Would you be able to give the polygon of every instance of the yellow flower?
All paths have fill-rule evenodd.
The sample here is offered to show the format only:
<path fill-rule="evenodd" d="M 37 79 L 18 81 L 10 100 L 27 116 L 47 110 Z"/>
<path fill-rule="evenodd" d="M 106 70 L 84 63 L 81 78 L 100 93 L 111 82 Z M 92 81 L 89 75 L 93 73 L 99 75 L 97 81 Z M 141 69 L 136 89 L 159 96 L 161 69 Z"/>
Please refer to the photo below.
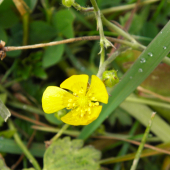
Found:
<path fill-rule="evenodd" d="M 92 85 L 88 86 L 88 75 L 74 75 L 62 82 L 60 85 L 61 88 L 55 86 L 51 86 L 47 87 L 43 94 L 42 101 L 42 106 L 45 113 L 53 113 L 65 108 L 72 111 L 69 112 L 61 118 L 62 121 L 68 124 L 73 125 L 86 125 L 90 123 L 96 119 L 99 115 L 102 109 L 102 106 L 98 104 L 101 102 L 107 104 L 108 102 L 108 94 L 104 84 L 97 76 L 93 75 L 92 74 L 91 84 Z M 71 93 L 63 89 L 67 89 L 73 93 Z"/>

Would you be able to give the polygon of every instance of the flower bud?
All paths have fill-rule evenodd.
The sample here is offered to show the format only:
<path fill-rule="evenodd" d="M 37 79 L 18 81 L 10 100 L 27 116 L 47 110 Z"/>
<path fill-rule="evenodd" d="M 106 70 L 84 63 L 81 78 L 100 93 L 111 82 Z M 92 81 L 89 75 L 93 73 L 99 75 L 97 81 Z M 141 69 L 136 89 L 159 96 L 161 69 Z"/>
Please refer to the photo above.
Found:
<path fill-rule="evenodd" d="M 54 114 L 57 119 L 60 120 L 62 119 L 60 118 L 67 114 L 66 110 L 65 109 L 61 109 L 63 110 L 60 110 Z"/>
<path fill-rule="evenodd" d="M 119 79 L 117 75 L 117 71 L 113 70 L 108 70 L 110 71 L 104 71 L 103 76 L 102 74 L 102 79 L 104 83 L 107 87 L 112 87 L 118 83 L 119 81 Z"/>
<path fill-rule="evenodd" d="M 70 7 L 74 4 L 75 0 L 62 0 L 62 4 L 67 7 L 69 8 Z"/>

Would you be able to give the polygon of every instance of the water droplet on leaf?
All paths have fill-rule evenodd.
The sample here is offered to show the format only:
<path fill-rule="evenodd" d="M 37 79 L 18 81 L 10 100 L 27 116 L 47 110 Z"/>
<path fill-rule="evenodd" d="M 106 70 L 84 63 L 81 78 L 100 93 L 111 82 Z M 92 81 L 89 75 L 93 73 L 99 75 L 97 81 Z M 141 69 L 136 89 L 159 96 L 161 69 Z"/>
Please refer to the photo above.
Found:
<path fill-rule="evenodd" d="M 139 68 L 138 72 L 140 72 L 140 73 L 144 71 L 140 68 Z"/>
<path fill-rule="evenodd" d="M 163 46 L 164 51 L 167 47 L 165 46 Z"/>
<path fill-rule="evenodd" d="M 148 54 L 151 58 L 153 55 L 150 51 Z"/>
<path fill-rule="evenodd" d="M 146 59 L 145 58 L 141 58 L 140 61 L 141 63 L 145 63 L 146 61 Z"/>

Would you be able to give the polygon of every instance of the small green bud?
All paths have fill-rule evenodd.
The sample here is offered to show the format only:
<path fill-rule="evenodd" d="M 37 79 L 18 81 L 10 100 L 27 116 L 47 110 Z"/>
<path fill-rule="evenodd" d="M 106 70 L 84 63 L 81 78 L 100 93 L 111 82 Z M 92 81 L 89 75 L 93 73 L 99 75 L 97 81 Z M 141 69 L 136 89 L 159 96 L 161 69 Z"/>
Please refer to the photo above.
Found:
<path fill-rule="evenodd" d="M 115 85 L 119 82 L 119 79 L 117 75 L 117 71 L 113 70 L 108 70 L 110 71 L 104 71 L 103 76 L 102 74 L 102 79 L 105 85 L 109 87 L 113 87 Z"/>
<path fill-rule="evenodd" d="M 67 7 L 69 8 L 70 7 L 74 4 L 75 0 L 62 0 L 62 4 Z"/>
<path fill-rule="evenodd" d="M 61 120 L 61 116 L 62 117 L 67 114 L 66 110 L 65 109 L 61 109 L 63 110 L 60 110 L 53 115 L 59 120 Z"/>

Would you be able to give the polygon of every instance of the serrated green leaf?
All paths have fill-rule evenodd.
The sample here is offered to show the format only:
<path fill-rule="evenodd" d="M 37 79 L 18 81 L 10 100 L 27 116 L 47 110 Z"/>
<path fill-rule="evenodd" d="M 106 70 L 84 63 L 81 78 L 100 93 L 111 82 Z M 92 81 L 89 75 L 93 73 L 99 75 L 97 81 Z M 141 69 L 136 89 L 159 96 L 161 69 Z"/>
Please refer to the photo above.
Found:
<path fill-rule="evenodd" d="M 64 52 L 64 44 L 62 44 L 60 45 L 47 47 L 44 53 L 43 57 L 43 61 L 42 63 L 43 67 L 47 68 L 53 65 L 54 65 L 60 61 L 62 56 Z M 57 38 L 57 39 L 54 40 L 56 41 L 62 40 L 61 38 Z"/>
<path fill-rule="evenodd" d="M 135 62 L 133 65 L 127 72 L 120 82 L 114 89 L 111 94 L 111 96 L 107 105 L 104 105 L 101 113 L 99 117 L 93 122 L 89 125 L 85 126 L 80 135 L 79 138 L 84 139 L 88 138 L 100 125 L 113 111 L 124 99 L 134 91 L 136 87 L 140 85 L 147 77 L 156 67 L 169 52 L 170 50 L 170 38 L 169 40 L 170 34 L 170 22 L 168 22 L 166 26 L 163 29 L 149 45 L 145 50 L 139 57 Z M 145 58 L 145 62 L 141 64 L 141 58 Z M 170 129 L 169 125 L 167 129 Z M 169 135 L 168 133 L 165 135 Z"/>
<path fill-rule="evenodd" d="M 7 108 L 4 104 L 0 98 L 0 115 L 3 119 L 4 121 L 8 121 L 7 120 L 11 115 L 11 114 Z"/>
<path fill-rule="evenodd" d="M 95 148 L 91 146 L 87 146 L 82 148 L 83 144 L 83 141 L 78 139 L 73 140 L 71 141 L 69 137 L 64 137 L 66 138 L 60 139 L 58 140 L 51 145 L 50 146 L 46 151 L 44 157 L 44 166 L 43 170 L 86 170 L 84 169 L 91 170 L 99 170 L 100 167 L 98 163 L 96 162 L 100 160 L 101 155 L 100 151 L 96 150 Z"/>
<path fill-rule="evenodd" d="M 74 16 L 72 12 L 70 10 L 66 9 L 65 10 L 61 10 L 54 15 L 52 20 L 53 22 L 54 27 L 55 27 L 58 32 L 63 34 L 63 36 L 67 37 L 65 38 L 70 38 L 74 37 L 73 26 Z"/>
<path fill-rule="evenodd" d="M 2 156 L 1 155 L 0 153 L 0 170 L 10 170 L 6 165 Z"/>

